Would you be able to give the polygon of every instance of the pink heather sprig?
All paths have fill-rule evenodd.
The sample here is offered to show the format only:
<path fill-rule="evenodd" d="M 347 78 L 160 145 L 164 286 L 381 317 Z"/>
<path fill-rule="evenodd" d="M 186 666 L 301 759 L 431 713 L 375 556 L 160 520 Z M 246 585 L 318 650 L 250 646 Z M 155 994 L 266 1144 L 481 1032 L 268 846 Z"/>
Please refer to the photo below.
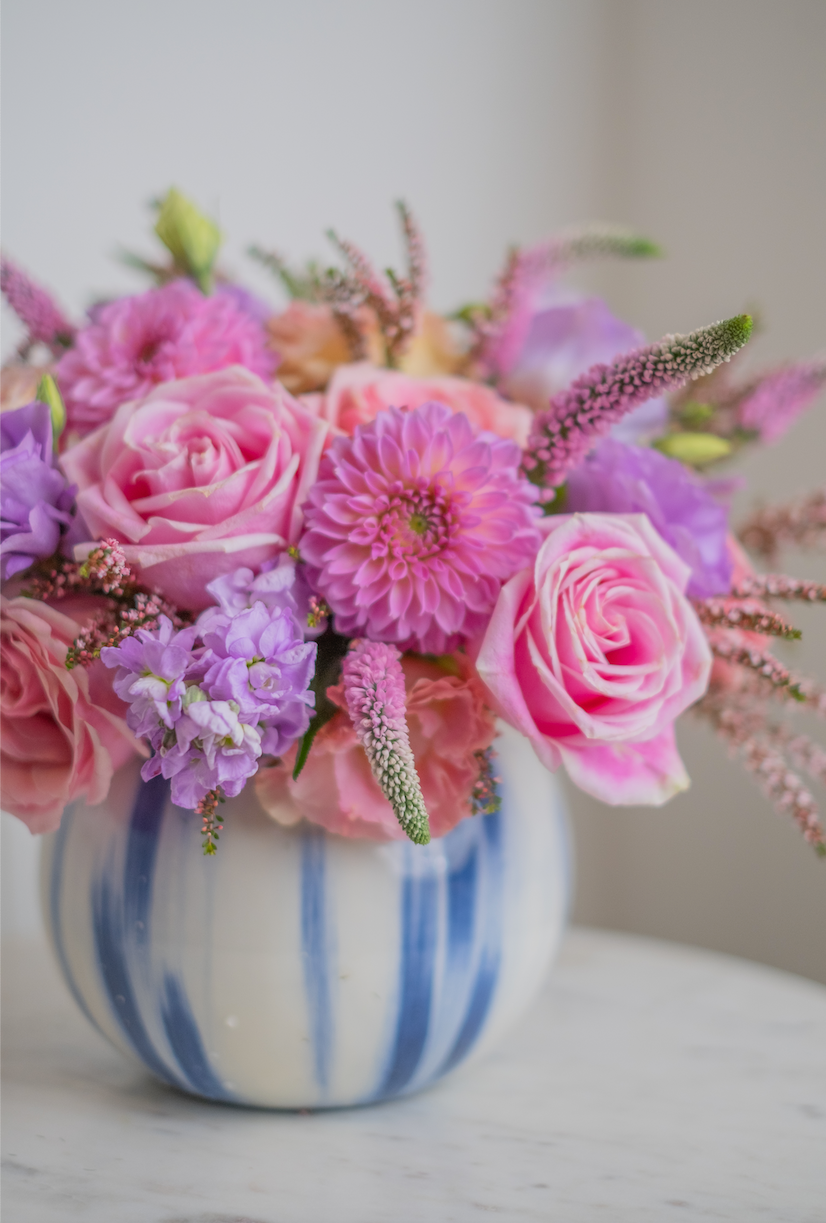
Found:
<path fill-rule="evenodd" d="M 739 599 L 758 598 L 775 598 L 806 602 L 826 602 L 826 586 L 812 581 L 802 580 L 783 574 L 756 574 L 744 577 L 732 588 L 731 597 Z"/>
<path fill-rule="evenodd" d="M 195 814 L 201 817 L 202 821 L 201 834 L 204 838 L 202 849 L 205 856 L 211 856 L 216 854 L 219 835 L 224 826 L 217 815 L 218 805 L 226 802 L 220 786 L 209 791 L 195 806 Z"/>
<path fill-rule="evenodd" d="M 826 545 L 826 488 L 784 505 L 764 507 L 755 512 L 743 525 L 738 533 L 741 542 L 751 551 L 772 561 L 783 546 L 804 549 L 815 549 Z"/>
<path fill-rule="evenodd" d="M 740 641 L 722 638 L 711 632 L 709 640 L 712 651 L 721 660 L 752 670 L 775 689 L 784 689 L 795 699 L 801 702 L 804 698 L 789 669 L 767 651 L 763 651 L 752 648 Z"/>
<path fill-rule="evenodd" d="M 753 773 L 761 788 L 779 813 L 790 816 L 798 825 L 805 839 L 821 857 L 826 855 L 826 839 L 819 820 L 815 801 L 798 775 L 788 767 L 784 751 L 813 777 L 823 779 L 826 766 L 826 753 L 805 736 L 795 734 L 788 727 L 771 725 L 767 717 L 765 703 L 753 700 L 744 692 L 716 686 L 694 707 L 697 713 L 708 720 L 715 732 L 727 745 L 732 755 L 739 755 L 746 769 Z"/>
<path fill-rule="evenodd" d="M 166 616 L 176 630 L 182 628 L 185 622 L 176 608 L 156 593 L 138 592 L 133 597 L 133 606 L 118 605 L 97 615 L 78 635 L 67 653 L 66 664 L 67 670 L 78 666 L 88 667 L 99 657 L 102 649 L 120 645 L 123 640 L 141 629 L 154 629 L 161 616 Z"/>
<path fill-rule="evenodd" d="M 344 272 L 331 268 L 319 286 L 320 296 L 332 306 L 348 338 L 358 335 L 358 350 L 353 357 L 364 355 L 364 339 L 356 317 L 364 306 L 374 313 L 384 343 L 387 362 L 392 368 L 408 345 L 415 330 L 426 285 L 426 263 L 423 240 L 407 206 L 401 200 L 397 205 L 401 220 L 406 250 L 407 276 L 400 276 L 388 268 L 386 281 L 377 273 L 368 257 L 352 242 L 340 238 L 332 229 L 327 235 L 344 257 L 348 266 Z"/>
<path fill-rule="evenodd" d="M 24 351 L 36 343 L 42 343 L 48 346 L 56 356 L 62 353 L 72 342 L 76 330 L 64 315 L 47 291 L 36 284 L 7 257 L 1 256 L 0 261 L 0 290 L 10 306 L 27 329 L 27 339 L 23 346 Z"/>
<path fill-rule="evenodd" d="M 705 625 L 716 628 L 736 629 L 778 637 L 787 640 L 798 640 L 802 633 L 783 619 L 780 615 L 769 610 L 755 602 L 742 604 L 732 603 L 730 598 L 712 598 L 694 601 L 694 607 L 700 621 Z"/>
<path fill-rule="evenodd" d="M 404 833 L 416 844 L 427 844 L 430 839 L 429 821 L 410 744 L 406 720 L 405 687 L 399 652 L 393 645 L 361 639 L 352 646 L 343 663 L 342 676 L 347 707 L 358 739 L 366 752 L 375 780 L 390 803 Z"/>
<path fill-rule="evenodd" d="M 498 789 L 501 778 L 495 774 L 494 765 L 496 753 L 491 746 L 486 749 L 478 750 L 473 754 L 479 766 L 479 775 L 471 793 L 471 810 L 473 815 L 491 815 L 499 811 L 501 807 L 501 796 Z"/>
<path fill-rule="evenodd" d="M 736 421 L 740 428 L 757 433 L 763 443 L 777 441 L 812 403 L 826 383 L 826 358 L 819 358 L 808 362 L 781 367 L 763 375 L 740 397 L 736 412 Z"/>
<path fill-rule="evenodd" d="M 466 310 L 465 315 L 475 335 L 471 356 L 483 376 L 497 380 L 507 375 L 518 357 L 527 336 L 538 296 L 547 283 L 570 263 L 583 259 L 615 256 L 628 258 L 656 256 L 661 252 L 655 244 L 630 232 L 608 226 L 591 226 L 560 234 L 548 241 L 526 249 L 513 248 L 508 253 L 504 267 L 497 279 L 493 294 L 487 307 Z"/>
<path fill-rule="evenodd" d="M 545 500 L 552 499 L 552 490 L 563 482 L 568 471 L 582 460 L 596 441 L 629 412 L 647 400 L 683 386 L 689 380 L 708 373 L 721 363 L 726 361 L 748 341 L 752 328 L 751 317 L 744 314 L 698 330 L 686 336 L 667 336 L 658 343 L 635 351 L 617 359 L 611 365 L 597 364 L 576 380 L 571 387 L 553 398 L 549 409 L 538 414 L 522 462 L 528 477 L 545 491 Z"/>

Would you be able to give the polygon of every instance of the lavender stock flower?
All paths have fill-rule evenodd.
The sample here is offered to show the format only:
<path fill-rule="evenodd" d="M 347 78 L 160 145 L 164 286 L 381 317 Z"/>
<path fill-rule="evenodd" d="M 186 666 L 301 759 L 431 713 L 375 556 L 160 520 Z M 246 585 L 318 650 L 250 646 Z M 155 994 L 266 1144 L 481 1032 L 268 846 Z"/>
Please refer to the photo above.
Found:
<path fill-rule="evenodd" d="M 612 438 L 604 439 L 593 453 L 568 475 L 565 509 L 573 511 L 621 513 L 646 513 L 658 533 L 692 569 L 687 592 L 691 597 L 700 598 L 726 593 L 730 586 L 732 564 L 727 545 L 727 510 L 706 490 L 701 481 L 676 460 L 667 458 L 657 451 L 624 444 Z"/>
<path fill-rule="evenodd" d="M 3 579 L 27 568 L 37 559 L 52 556 L 57 550 L 62 536 L 72 525 L 76 490 L 56 467 L 53 450 L 51 414 L 47 404 L 35 401 L 14 411 L 3 413 L 0 417 L 0 551 Z"/>

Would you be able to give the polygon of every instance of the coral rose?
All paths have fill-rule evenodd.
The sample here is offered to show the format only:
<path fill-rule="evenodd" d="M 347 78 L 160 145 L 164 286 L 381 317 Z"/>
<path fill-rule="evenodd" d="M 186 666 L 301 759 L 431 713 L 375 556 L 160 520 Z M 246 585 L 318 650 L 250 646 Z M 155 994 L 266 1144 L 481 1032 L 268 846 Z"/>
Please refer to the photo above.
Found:
<path fill-rule="evenodd" d="M 609 804 L 660 804 L 689 784 L 674 741 L 674 719 L 706 692 L 712 659 L 704 631 L 684 594 L 691 570 L 656 532 L 646 515 L 579 514 L 547 520 L 549 533 L 531 569 L 525 569 L 504 585 L 478 653 L 477 668 L 504 719 L 529 738 L 541 760 L 552 771 L 562 763 L 577 786 Z"/>
<path fill-rule="evenodd" d="M 100 662 L 87 671 L 79 667 L 69 671 L 65 664 L 67 652 L 85 616 L 75 619 L 39 601 L 21 597 L 0 600 L 0 650 L 3 656 L 0 677 L 0 714 L 2 718 L 2 806 L 25 822 L 34 834 L 57 829 L 65 805 L 82 795 L 93 805 L 105 799 L 114 769 L 122 764 L 139 748 L 119 711 L 127 709 L 114 693 Z"/>
<path fill-rule="evenodd" d="M 306 396 L 308 404 L 336 429 L 352 436 L 358 426 L 369 422 L 390 406 L 412 410 L 430 401 L 437 401 L 446 405 L 454 412 L 463 412 L 477 430 L 489 431 L 525 447 L 533 420 L 531 410 L 522 405 L 504 400 L 489 387 L 471 380 L 452 376 L 416 378 L 397 371 L 378 368 L 365 361 L 337 366 L 324 396 Z"/>
<path fill-rule="evenodd" d="M 485 691 L 467 658 L 460 654 L 443 659 L 441 663 L 407 655 L 401 659 L 407 693 L 407 720 L 412 748 L 433 836 L 442 836 L 470 813 L 470 795 L 480 775 L 480 763 L 474 754 L 489 747 L 496 733 L 494 718 L 485 705 Z M 347 713 L 343 685 L 328 688 L 327 694 L 341 709 L 317 733 L 307 764 L 295 782 L 291 777 L 296 751 L 293 747 L 276 767 L 259 769 L 255 782 L 259 800 L 274 820 L 289 825 L 304 817 L 339 835 L 384 840 L 405 838 L 390 805 L 372 775 L 370 765 Z"/>
<path fill-rule="evenodd" d="M 212 602 L 205 585 L 240 566 L 255 568 L 297 542 L 302 523 L 302 504 L 315 478 L 328 426 L 310 415 L 282 386 L 268 387 L 250 371 L 237 367 L 161 385 L 143 400 L 122 405 L 111 421 L 63 454 L 63 468 L 79 488 L 78 505 L 92 535 L 120 540 L 128 562 L 141 568 L 145 582 L 185 609 L 201 610 Z"/>

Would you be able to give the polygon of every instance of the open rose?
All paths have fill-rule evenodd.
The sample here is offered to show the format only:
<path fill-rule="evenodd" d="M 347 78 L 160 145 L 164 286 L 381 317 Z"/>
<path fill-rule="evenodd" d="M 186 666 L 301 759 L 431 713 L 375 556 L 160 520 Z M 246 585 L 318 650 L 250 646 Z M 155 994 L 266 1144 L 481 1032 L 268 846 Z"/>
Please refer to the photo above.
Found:
<path fill-rule="evenodd" d="M 370 422 L 382 411 L 391 406 L 413 410 L 430 401 L 437 401 L 446 405 L 454 412 L 463 412 L 477 430 L 489 431 L 525 446 L 532 423 L 532 412 L 522 405 L 504 400 L 489 387 L 467 379 L 450 376 L 418 378 L 397 371 L 378 368 L 365 361 L 337 366 L 325 394 L 306 396 L 307 403 L 335 428 L 352 436 L 357 426 Z"/>
<path fill-rule="evenodd" d="M 211 602 L 206 583 L 241 566 L 255 568 L 297 542 L 302 524 L 302 504 L 314 479 L 328 426 L 311 415 L 281 386 L 270 389 L 255 375 L 239 366 L 160 385 L 143 400 L 121 405 L 113 419 L 63 454 L 63 468 L 79 488 L 78 503 L 92 535 L 120 540 L 128 561 L 142 569 L 145 582 L 181 607 L 199 611 Z"/>
<path fill-rule="evenodd" d="M 489 747 L 495 735 L 495 720 L 484 704 L 485 692 L 467 659 L 460 654 L 444 660 L 445 665 L 407 654 L 402 660 L 407 692 L 407 719 L 412 747 L 433 836 L 442 836 L 470 812 L 470 795 L 480 775 L 480 762 L 474 754 Z M 294 782 L 291 776 L 297 749 L 291 748 L 279 765 L 259 770 L 255 780 L 257 794 L 266 811 L 279 823 L 292 824 L 304 817 L 339 835 L 384 840 L 405 838 L 391 807 L 372 775 L 369 760 L 357 740 L 347 709 L 342 684 L 328 689 L 327 694 L 341 709 L 317 733 L 307 765 Z"/>
<path fill-rule="evenodd" d="M 10 600 L 2 597 L 0 617 L 2 748 L 2 806 L 25 822 L 34 834 L 57 829 L 65 805 L 82 795 L 91 804 L 102 802 L 107 793 L 113 772 L 138 749 L 121 713 L 126 708 L 115 694 L 100 662 L 87 671 L 80 667 L 68 671 L 65 664 L 67 652 L 86 616 L 75 618 L 38 601 L 21 597 Z"/>
<path fill-rule="evenodd" d="M 504 718 L 530 739 L 540 759 L 551 770 L 563 763 L 576 785 L 609 804 L 660 804 L 689 784 L 674 741 L 674 718 L 705 693 L 712 659 L 702 627 L 684 594 L 691 570 L 656 532 L 645 515 L 580 514 L 548 520 L 549 533 L 532 568 L 520 572 L 503 587 L 478 654 L 477 667 Z"/>

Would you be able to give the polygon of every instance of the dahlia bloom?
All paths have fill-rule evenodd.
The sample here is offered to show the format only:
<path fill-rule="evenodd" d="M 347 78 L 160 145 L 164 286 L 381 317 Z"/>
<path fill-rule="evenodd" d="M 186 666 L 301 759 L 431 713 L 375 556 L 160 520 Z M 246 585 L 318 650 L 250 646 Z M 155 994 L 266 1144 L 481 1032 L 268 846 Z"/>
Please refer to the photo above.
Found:
<path fill-rule="evenodd" d="M 48 405 L 36 401 L 0 416 L 0 531 L 0 570 L 4 579 L 28 567 L 36 559 L 52 556 L 57 550 L 61 537 L 72 526 L 76 490 L 56 467 L 53 450 L 51 417 Z"/>
<path fill-rule="evenodd" d="M 440 837 L 473 812 L 472 795 L 482 773 L 481 755 L 489 748 L 496 734 L 495 719 L 485 703 L 486 693 L 468 658 L 460 653 L 438 662 L 408 654 L 400 659 L 406 690 L 406 718 L 409 740 L 433 837 Z M 296 750 L 294 746 L 277 765 L 259 770 L 255 778 L 256 794 L 267 813 L 277 822 L 289 826 L 305 818 L 340 836 L 378 840 L 404 840 L 405 834 L 375 777 L 347 710 L 347 700 L 343 683 L 327 689 L 327 696 L 339 709 L 315 736 L 308 764 L 294 781 L 292 774 Z"/>
<path fill-rule="evenodd" d="M 645 513 L 657 531 L 692 570 L 686 593 L 693 598 L 703 598 L 727 592 L 730 587 L 732 563 L 727 541 L 727 510 L 681 462 L 666 457 L 655 450 L 627 445 L 611 438 L 603 441 L 592 454 L 568 475 L 565 508 L 574 512 Z"/>
<path fill-rule="evenodd" d="M 520 451 L 516 445 L 488 433 L 475 434 L 466 416 L 434 401 L 407 413 L 393 407 L 356 431 L 352 439 L 337 437 L 321 462 L 318 481 L 311 489 L 304 509 L 307 529 L 299 546 L 312 586 L 325 598 L 334 614 L 337 631 L 347 636 L 365 636 L 426 652 L 441 653 L 484 627 L 503 582 L 533 559 L 540 543 L 533 487 L 519 475 Z"/>
<path fill-rule="evenodd" d="M 60 359 L 55 372 L 65 402 L 69 427 L 83 434 L 108 421 L 123 402 L 144 398 L 157 384 L 240 364 L 265 379 L 273 374 L 277 359 L 267 348 L 264 326 L 226 292 L 207 297 L 188 281 L 177 281 L 135 296 L 118 299 L 96 310 L 91 322 L 77 334 L 73 348 Z"/>

